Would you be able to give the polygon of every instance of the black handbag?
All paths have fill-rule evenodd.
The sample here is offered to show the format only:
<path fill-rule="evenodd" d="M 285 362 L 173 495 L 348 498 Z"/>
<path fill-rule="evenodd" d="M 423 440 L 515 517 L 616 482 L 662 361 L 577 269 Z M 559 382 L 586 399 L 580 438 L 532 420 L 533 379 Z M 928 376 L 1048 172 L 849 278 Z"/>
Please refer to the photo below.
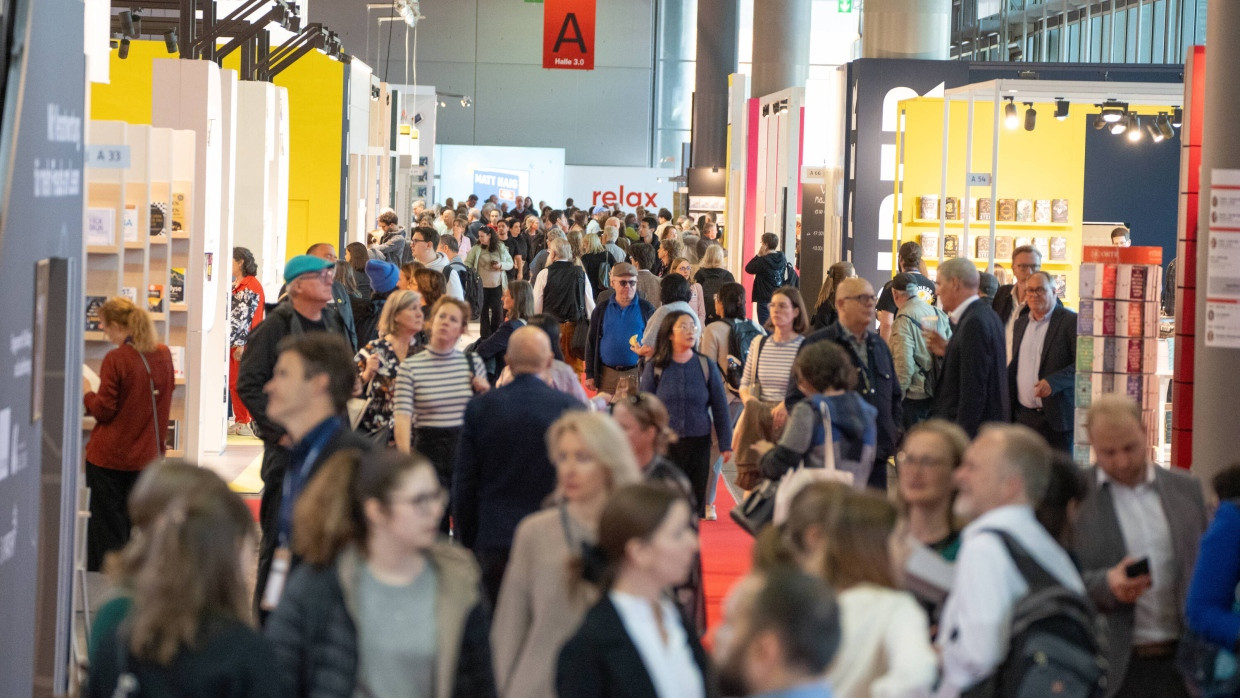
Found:
<path fill-rule="evenodd" d="M 765 480 L 762 484 L 751 491 L 745 496 L 743 501 L 731 509 L 730 516 L 737 524 L 752 536 L 757 537 L 761 530 L 771 524 L 774 516 L 776 497 L 778 490 L 779 481 Z"/>

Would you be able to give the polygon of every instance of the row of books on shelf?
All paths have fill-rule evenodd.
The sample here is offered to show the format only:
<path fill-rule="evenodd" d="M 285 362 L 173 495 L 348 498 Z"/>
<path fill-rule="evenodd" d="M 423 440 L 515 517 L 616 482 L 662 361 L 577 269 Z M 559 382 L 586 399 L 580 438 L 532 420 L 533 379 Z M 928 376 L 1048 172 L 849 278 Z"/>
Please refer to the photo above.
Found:
<path fill-rule="evenodd" d="M 1153 301 L 1126 301 L 1087 299 L 1082 298 L 1079 303 L 1077 336 L 1145 338 L 1155 338 L 1159 336 L 1160 307 Z"/>
<path fill-rule="evenodd" d="M 87 209 L 84 225 L 85 244 L 89 246 L 114 246 L 116 242 L 116 210 L 111 208 L 91 207 Z M 150 203 L 149 216 L 149 236 L 166 235 L 169 231 L 176 232 L 184 230 L 185 210 L 185 194 L 174 194 L 172 201 L 171 221 L 169 221 L 168 203 L 162 202 Z M 139 242 L 139 214 L 137 206 L 125 206 L 121 216 L 122 242 Z"/>
<path fill-rule="evenodd" d="M 166 300 L 170 303 L 177 304 L 185 302 L 184 278 L 185 274 L 185 268 L 173 268 L 171 272 L 170 283 Z M 108 300 L 108 296 L 94 295 L 87 295 L 86 300 L 86 331 L 100 331 L 98 309 Z M 148 284 L 146 297 L 147 311 L 151 313 L 162 313 L 166 311 L 164 284 Z M 120 295 L 128 299 L 135 304 L 139 303 L 137 287 L 126 286 L 120 289 Z"/>
<path fill-rule="evenodd" d="M 1160 300 L 1162 287 L 1162 269 L 1161 265 L 1096 263 L 1085 263 L 1080 266 L 1080 290 L 1082 299 L 1090 299 L 1136 301 L 1148 301 L 1155 302 Z"/>
<path fill-rule="evenodd" d="M 1076 373 L 1139 374 L 1153 374 L 1158 372 L 1159 340 L 1155 337 L 1121 337 L 1077 336 Z"/>
<path fill-rule="evenodd" d="M 1064 198 L 1048 199 L 998 199 L 996 204 L 989 198 L 978 198 L 973 200 L 972 219 L 978 221 L 990 221 L 993 215 L 995 220 L 1002 222 L 1052 223 L 1069 224 L 1069 200 Z M 960 197 L 951 196 L 943 198 L 938 195 L 922 195 L 918 201 L 918 218 L 922 220 L 961 220 L 963 215 Z"/>
<path fill-rule="evenodd" d="M 994 259 L 1004 261 L 1010 260 L 1015 249 L 1024 246 L 1032 246 L 1040 252 L 1044 260 L 1055 262 L 1068 262 L 1068 241 L 1066 236 L 1017 236 L 995 235 Z M 924 257 L 948 259 L 962 256 L 960 233 L 944 233 L 942 240 L 942 247 L 940 251 L 938 232 L 923 232 L 920 237 Z M 991 258 L 991 241 L 988 233 L 980 233 L 972 236 L 974 258 L 987 259 Z"/>

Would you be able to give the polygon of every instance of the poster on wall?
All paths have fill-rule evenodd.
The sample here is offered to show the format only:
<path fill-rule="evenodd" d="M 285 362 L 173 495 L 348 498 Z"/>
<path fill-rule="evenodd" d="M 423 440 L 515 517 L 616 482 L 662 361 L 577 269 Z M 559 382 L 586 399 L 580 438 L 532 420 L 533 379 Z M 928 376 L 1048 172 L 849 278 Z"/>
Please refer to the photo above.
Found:
<path fill-rule="evenodd" d="M 500 203 L 514 204 L 517 196 L 526 196 L 529 190 L 529 172 L 513 170 L 482 170 L 474 169 L 472 178 L 473 186 L 472 193 L 477 195 L 480 201 L 486 201 L 493 195 L 497 197 Z"/>
<path fill-rule="evenodd" d="M 1207 300 L 1206 319 L 1206 347 L 1240 348 L 1240 170 L 1214 169 L 1211 174 L 1210 195 L 1210 214 L 1208 224 L 1208 245 L 1206 275 Z"/>
<path fill-rule="evenodd" d="M 543 65 L 544 69 L 594 70 L 596 0 L 544 0 Z"/>

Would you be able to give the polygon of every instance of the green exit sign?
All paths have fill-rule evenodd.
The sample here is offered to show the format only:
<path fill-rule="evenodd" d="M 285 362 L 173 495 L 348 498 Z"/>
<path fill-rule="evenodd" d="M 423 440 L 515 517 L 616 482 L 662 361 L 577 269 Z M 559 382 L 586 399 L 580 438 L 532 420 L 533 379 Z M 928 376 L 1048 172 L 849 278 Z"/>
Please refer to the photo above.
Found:
<path fill-rule="evenodd" d="M 837 0 L 838 3 L 837 10 L 840 13 L 849 13 L 853 12 L 853 0 Z"/>

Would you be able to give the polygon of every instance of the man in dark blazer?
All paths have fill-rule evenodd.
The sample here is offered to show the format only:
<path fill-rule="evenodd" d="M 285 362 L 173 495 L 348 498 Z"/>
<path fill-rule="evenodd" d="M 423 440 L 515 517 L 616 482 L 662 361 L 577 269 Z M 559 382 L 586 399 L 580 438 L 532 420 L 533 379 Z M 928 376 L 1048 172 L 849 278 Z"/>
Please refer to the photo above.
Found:
<path fill-rule="evenodd" d="M 475 553 L 483 573 L 483 582 L 494 606 L 508 561 L 515 529 L 522 518 L 540 509 L 545 499 L 556 487 L 556 471 L 549 459 L 545 443 L 545 432 L 566 410 L 585 408 L 574 398 L 547 385 L 538 375 L 552 366 L 553 354 L 547 334 L 536 327 L 521 327 L 511 334 L 505 358 L 514 376 L 512 383 L 473 398 L 466 408 L 452 484 L 453 519 L 457 540 Z"/>
<path fill-rule="evenodd" d="M 1031 274 L 1041 269 L 1042 253 L 1031 245 L 1022 245 L 1014 250 L 1012 257 L 1012 268 L 1016 283 L 1001 286 L 995 294 L 992 306 L 1004 325 L 1005 346 L 1009 362 L 1013 352 L 1013 334 L 1015 320 L 1021 316 L 1027 306 L 1024 296 L 1025 286 Z"/>
<path fill-rule="evenodd" d="M 1074 426 L 1077 314 L 1063 306 L 1056 298 L 1054 280 L 1046 272 L 1035 272 L 1025 284 L 1025 299 L 1029 310 L 1017 319 L 1013 331 L 1012 359 L 1008 366 L 1009 389 L 1013 421 L 1030 427 L 1043 436 L 1052 447 L 1070 454 L 1073 449 Z"/>
<path fill-rule="evenodd" d="M 863 278 L 850 278 L 841 282 L 836 292 L 837 322 L 806 337 L 797 353 L 816 342 L 831 341 L 843 348 L 858 371 L 857 391 L 878 410 L 876 458 L 867 485 L 885 491 L 887 486 L 887 460 L 894 455 L 902 437 L 903 412 L 902 395 L 890 350 L 885 341 L 874 331 L 877 297 L 871 284 Z M 794 379 L 789 381 L 784 417 L 804 396 Z"/>
<path fill-rule="evenodd" d="M 970 438 L 976 437 L 981 425 L 987 422 L 1008 422 L 1010 414 L 1003 326 L 997 314 L 978 298 L 979 271 L 969 259 L 955 258 L 940 264 L 937 275 L 938 295 L 952 322 L 953 334 L 949 343 L 933 331 L 924 330 L 928 346 L 933 353 L 944 358 L 934 396 L 933 416 L 953 421 L 963 428 Z"/>
<path fill-rule="evenodd" d="M 1105 395 L 1091 404 L 1086 428 L 1097 459 L 1096 466 L 1086 471 L 1088 495 L 1081 505 L 1075 525 L 1073 548 L 1089 595 L 1106 620 L 1109 668 L 1108 696 L 1173 698 L 1188 695 L 1175 663 L 1176 646 L 1187 626 L 1184 612 L 1189 584 L 1207 517 L 1200 483 L 1181 471 L 1159 467 L 1149 460 L 1148 440 L 1139 405 L 1122 395 Z"/>

